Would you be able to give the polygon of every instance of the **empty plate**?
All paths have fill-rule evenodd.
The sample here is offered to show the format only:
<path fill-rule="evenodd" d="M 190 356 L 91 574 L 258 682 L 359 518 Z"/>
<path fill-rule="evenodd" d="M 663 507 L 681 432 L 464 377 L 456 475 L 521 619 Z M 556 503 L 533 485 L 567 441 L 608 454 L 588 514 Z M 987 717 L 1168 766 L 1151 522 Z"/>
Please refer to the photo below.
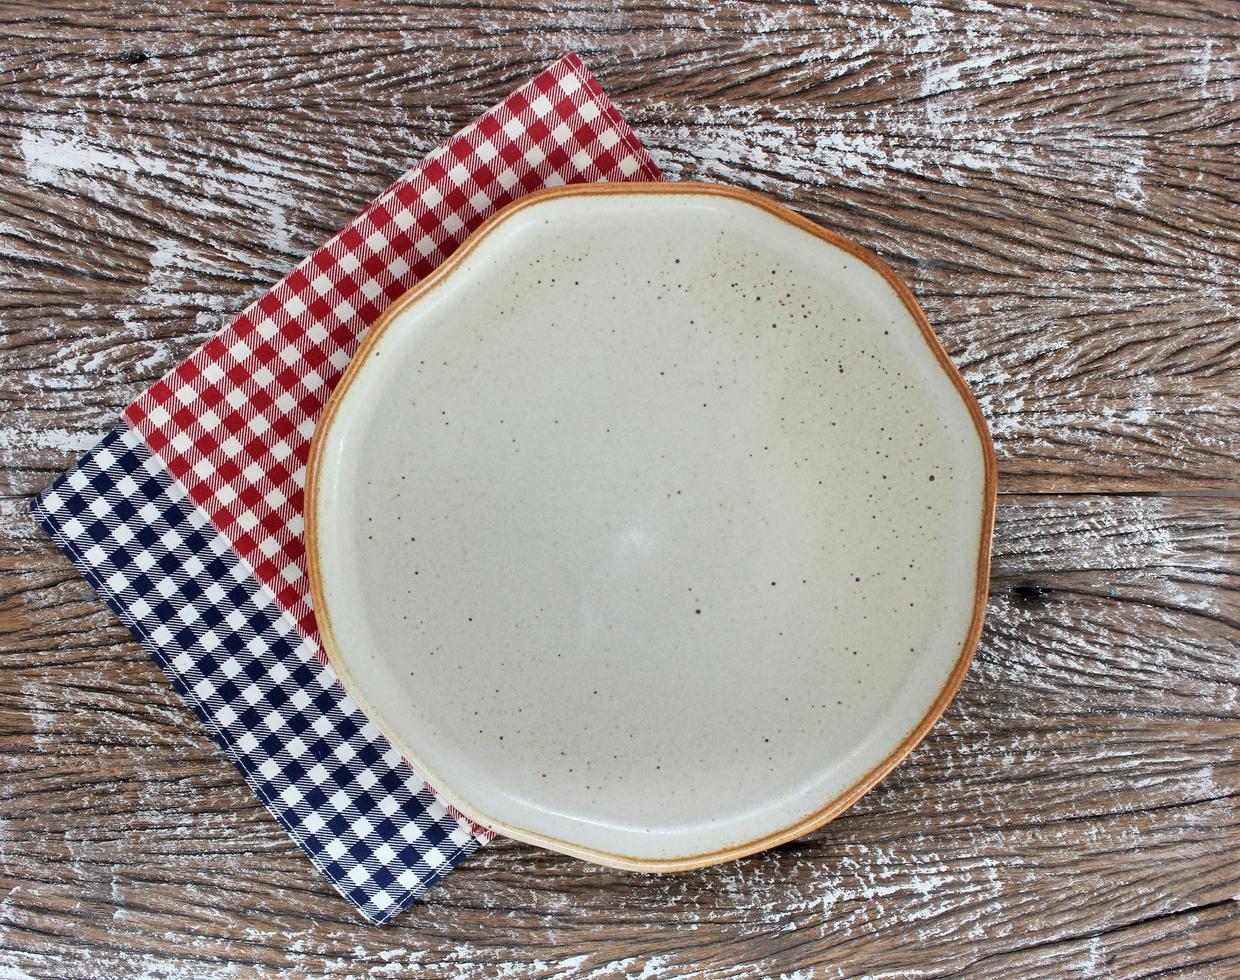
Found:
<path fill-rule="evenodd" d="M 317 425 L 309 473 L 307 510 L 311 582 L 323 644 L 347 691 L 443 797 L 476 821 L 512 837 L 617 867 L 672 871 L 729 860 L 794 838 L 841 813 L 910 751 L 942 712 L 961 681 L 982 627 L 995 490 L 994 456 L 980 411 L 906 287 L 872 254 L 756 194 L 698 183 L 579 185 L 533 194 L 495 216 L 432 276 L 396 303 L 369 335 Z"/>

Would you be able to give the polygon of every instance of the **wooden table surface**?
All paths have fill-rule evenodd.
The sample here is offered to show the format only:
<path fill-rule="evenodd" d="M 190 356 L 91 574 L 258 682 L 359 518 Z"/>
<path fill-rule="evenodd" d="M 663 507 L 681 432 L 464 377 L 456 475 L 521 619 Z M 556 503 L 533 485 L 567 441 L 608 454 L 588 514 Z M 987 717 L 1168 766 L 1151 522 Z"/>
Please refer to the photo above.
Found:
<path fill-rule="evenodd" d="M 1240 7 L 1234 1 L 1087 3 L 1065 0 L 917 3 L 496 2 L 309 4 L 79 2 L 0 4 L 0 976 L 226 977 L 261 972 L 488 977 L 1053 976 L 1240 974 L 1240 221 Z M 797 843 L 730 865 L 668 878 L 619 873 L 505 841 L 484 850 L 388 928 L 367 927 L 277 826 L 143 652 L 27 516 L 25 503 L 114 423 L 120 409 L 435 144 L 567 49 L 580 52 L 671 178 L 699 178 L 759 189 L 880 252 L 914 287 L 952 356 L 976 389 L 997 441 L 1002 487 L 986 635 L 958 698 L 924 745 L 848 815 Z"/>

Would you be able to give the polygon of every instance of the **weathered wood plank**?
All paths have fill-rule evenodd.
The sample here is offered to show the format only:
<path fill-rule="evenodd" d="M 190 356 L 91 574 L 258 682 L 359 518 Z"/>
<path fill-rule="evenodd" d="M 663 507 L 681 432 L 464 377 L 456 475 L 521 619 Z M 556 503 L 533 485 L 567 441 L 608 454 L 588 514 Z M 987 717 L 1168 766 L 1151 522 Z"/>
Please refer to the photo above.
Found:
<path fill-rule="evenodd" d="M 655 3 L 607 13 L 575 3 L 539 12 L 520 5 L 379 6 L 362 11 L 187 10 L 184 19 L 152 26 L 134 7 L 103 5 L 59 13 L 13 4 L 0 17 L 14 44 L 0 58 L 5 97 L 0 106 L 0 325 L 9 347 L 0 393 L 8 412 L 0 442 L 63 450 L 56 465 L 111 423 L 117 408 L 166 370 L 412 161 L 541 63 L 574 46 L 585 53 L 672 176 L 720 180 L 764 189 L 880 251 L 908 278 L 982 399 L 994 429 L 1007 490 L 1094 490 L 1228 487 L 1240 477 L 1237 313 L 1240 303 L 1240 236 L 1230 203 L 1240 196 L 1234 137 L 1240 30 L 1222 3 L 1127 7 L 861 4 L 842 10 L 744 4 L 674 8 Z"/>
<path fill-rule="evenodd" d="M 829 976 L 884 973 L 1080 976 L 1190 967 L 1217 977 L 1240 964 L 1240 864 L 1240 670 L 1240 539 L 1234 534 L 1240 503 L 1226 498 L 1008 497 L 1000 509 L 990 610 L 984 642 L 960 696 L 926 744 L 846 817 L 801 841 L 737 864 L 677 877 L 630 876 L 503 841 L 470 861 L 390 929 L 363 927 L 268 817 L 153 667 L 41 537 L 7 517 L 0 555 L 0 811 L 0 966 L 65 977 L 141 971 L 223 976 L 224 963 L 323 973 L 383 968 L 482 978 L 505 970 L 520 976 L 747 976 L 805 970 Z"/>
<path fill-rule="evenodd" d="M 1240 476 L 1240 227 L 1235 220 L 1240 21 L 1228 0 L 1176 2 L 680 3 L 495 2 L 179 5 L 0 3 L 0 707 L 0 972 L 65 977 L 131 974 L 204 977 L 260 972 L 545 976 L 1145 975 L 1176 970 L 1214 978 L 1240 973 L 1240 599 L 1240 508 L 1235 497 L 1030 497 L 1013 492 L 1234 491 Z M 120 408 L 331 232 L 402 169 L 542 65 L 570 49 L 582 52 L 669 174 L 758 187 L 878 250 L 908 279 L 981 398 L 996 435 L 1004 486 L 987 634 L 960 696 L 926 744 L 847 816 L 805 840 L 737 864 L 670 879 L 623 875 L 502 841 L 485 850 L 386 931 L 365 928 L 262 809 L 152 665 L 24 514 L 24 502 L 113 423 Z"/>

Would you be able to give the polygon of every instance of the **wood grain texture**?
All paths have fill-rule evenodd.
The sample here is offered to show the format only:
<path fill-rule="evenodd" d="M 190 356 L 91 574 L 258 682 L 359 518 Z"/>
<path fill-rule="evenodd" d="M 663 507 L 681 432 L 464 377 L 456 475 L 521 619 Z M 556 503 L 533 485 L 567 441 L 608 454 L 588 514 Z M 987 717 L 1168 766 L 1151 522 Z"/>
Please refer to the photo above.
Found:
<path fill-rule="evenodd" d="M 649 0 L 605 7 L 596 3 L 141 4 L 0 3 L 0 938 L 0 975 L 216 977 L 261 974 L 455 977 L 1054 976 L 1238 975 L 1240 964 L 1240 238 L 1237 145 L 1240 21 L 1233 2 L 702 3 Z M 570 49 L 581 53 L 669 175 L 753 186 L 877 250 L 910 282 L 982 401 L 1000 452 L 1002 490 L 987 631 L 960 696 L 926 743 L 847 816 L 799 842 L 732 865 L 666 878 L 615 873 L 504 841 L 486 849 L 387 929 L 366 928 L 272 821 L 129 635 L 24 514 L 25 500 L 92 444 L 125 405 L 426 151 L 543 65 Z"/>
<path fill-rule="evenodd" d="M 997 439 L 1007 489 L 1083 491 L 1225 486 L 1235 481 L 1240 240 L 1229 204 L 1240 196 L 1235 134 L 1240 27 L 1221 2 L 1143 10 L 1141 5 L 951 6 L 860 4 L 843 12 L 803 5 L 637 6 L 601 12 L 584 3 L 534 10 L 518 5 L 376 6 L 361 10 L 238 8 L 226 15 L 181 4 L 159 16 L 110 4 L 63 12 L 11 4 L 0 15 L 12 47 L 0 57 L 6 96 L 0 114 L 0 164 L 15 177 L 0 190 L 6 330 L 30 354 L 20 377 L 0 393 L 13 410 L 9 439 L 78 445 L 108 425 L 119 406 L 161 374 L 421 154 L 545 62 L 572 46 L 583 51 L 671 176 L 713 179 L 761 189 L 881 252 L 913 284 L 949 348 L 979 390 Z"/>
<path fill-rule="evenodd" d="M 307 863 L 221 759 L 204 731 L 82 582 L 25 526 L 8 526 L 0 576 L 6 656 L 0 676 L 0 810 L 5 818 L 0 846 L 0 966 L 68 977 L 168 969 L 196 977 L 230 962 L 319 972 L 388 965 L 462 977 L 579 975 L 722 976 L 967 972 L 978 976 L 1135 974 L 1155 960 L 1223 975 L 1240 965 L 1240 784 L 1236 593 L 1240 585 L 1240 540 L 1224 531 L 1240 514 L 1234 498 L 1007 497 L 1000 510 L 987 632 L 960 696 L 926 743 L 848 815 L 801 841 L 739 863 L 675 877 L 626 875 L 503 841 L 473 859 L 388 930 L 366 928 Z"/>

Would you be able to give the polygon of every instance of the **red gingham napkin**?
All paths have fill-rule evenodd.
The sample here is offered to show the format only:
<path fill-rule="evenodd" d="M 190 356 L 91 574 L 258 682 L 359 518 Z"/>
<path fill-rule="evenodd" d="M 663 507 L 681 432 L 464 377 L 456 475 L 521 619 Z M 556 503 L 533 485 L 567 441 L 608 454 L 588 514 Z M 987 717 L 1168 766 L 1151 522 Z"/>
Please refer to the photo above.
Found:
<path fill-rule="evenodd" d="M 391 186 L 356 219 L 126 410 L 125 417 L 157 454 L 304 630 L 314 631 L 304 560 L 303 490 L 306 458 L 316 419 L 365 332 L 391 302 L 439 265 L 490 213 L 533 190 L 573 182 L 663 179 L 653 162 L 577 56 L 570 54 L 474 123 Z"/>

